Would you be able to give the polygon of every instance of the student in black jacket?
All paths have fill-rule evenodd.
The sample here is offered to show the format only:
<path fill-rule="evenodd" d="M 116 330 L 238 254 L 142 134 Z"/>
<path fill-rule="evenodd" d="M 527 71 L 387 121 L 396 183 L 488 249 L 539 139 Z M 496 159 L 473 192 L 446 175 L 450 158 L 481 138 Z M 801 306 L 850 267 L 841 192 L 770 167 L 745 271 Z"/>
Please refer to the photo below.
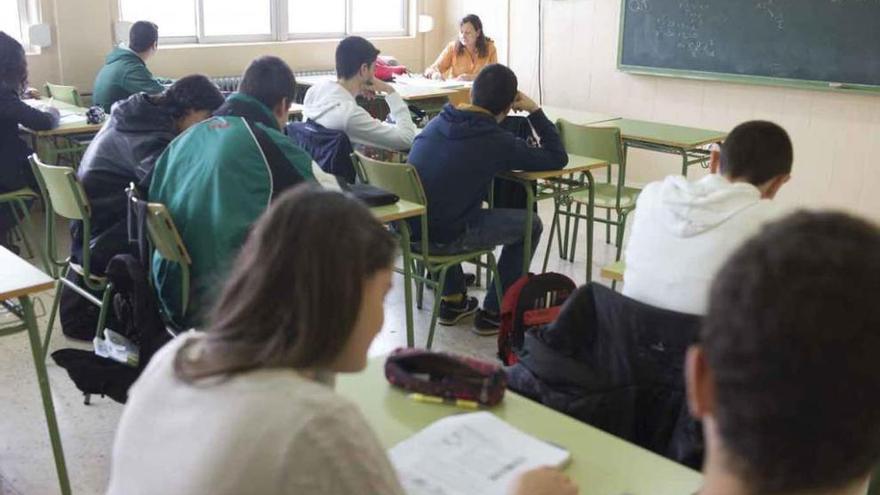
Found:
<path fill-rule="evenodd" d="M 20 136 L 19 124 L 34 130 L 48 130 L 57 126 L 59 121 L 59 112 L 52 107 L 27 105 L 21 98 L 27 87 L 28 74 L 25 53 L 21 44 L 6 33 L 0 31 L 0 194 L 23 188 L 36 186 L 27 158 L 33 152 Z M 0 205 L 0 244 L 8 246 L 8 234 L 16 219 L 7 205 Z"/>
<path fill-rule="evenodd" d="M 431 121 L 415 140 L 408 159 L 418 171 L 428 199 L 428 226 L 431 242 L 450 252 L 460 252 L 500 245 L 504 246 L 498 265 L 502 288 L 506 290 L 521 274 L 523 264 L 526 211 L 521 209 L 481 209 L 489 187 L 498 173 L 511 170 L 556 170 L 567 166 L 568 158 L 556 128 L 535 102 L 517 90 L 517 77 L 508 67 L 498 64 L 487 65 L 478 75 L 472 89 L 472 104 L 456 106 L 447 105 L 439 116 Z M 463 272 L 459 266 L 449 270 L 438 320 L 441 324 L 450 325 L 477 311 L 478 304 L 475 298 L 467 297 Z M 506 118 L 511 109 L 530 113 L 528 119 L 541 140 L 542 147 L 535 147 L 501 127 L 499 123 Z M 474 322 L 474 332 L 482 335 L 497 334 L 499 303 L 494 290 L 489 290 L 483 305 Z M 531 252 L 538 245 L 542 228 L 539 218 L 534 216 Z M 411 222 L 415 235 L 419 235 L 420 227 L 417 222 Z"/>

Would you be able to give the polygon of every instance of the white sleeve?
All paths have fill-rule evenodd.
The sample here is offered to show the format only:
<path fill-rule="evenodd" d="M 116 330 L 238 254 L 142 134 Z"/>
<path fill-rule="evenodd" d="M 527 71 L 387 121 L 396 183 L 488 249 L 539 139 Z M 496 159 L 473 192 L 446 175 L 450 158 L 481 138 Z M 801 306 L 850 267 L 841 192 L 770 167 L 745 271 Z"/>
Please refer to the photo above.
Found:
<path fill-rule="evenodd" d="M 385 99 L 390 109 L 395 124 L 391 124 L 374 119 L 363 107 L 355 105 L 353 111 L 348 120 L 346 128 L 346 132 L 352 141 L 358 143 L 364 143 L 392 150 L 408 150 L 411 146 L 416 134 L 416 127 L 413 122 L 407 105 L 398 92 L 386 95 Z"/>

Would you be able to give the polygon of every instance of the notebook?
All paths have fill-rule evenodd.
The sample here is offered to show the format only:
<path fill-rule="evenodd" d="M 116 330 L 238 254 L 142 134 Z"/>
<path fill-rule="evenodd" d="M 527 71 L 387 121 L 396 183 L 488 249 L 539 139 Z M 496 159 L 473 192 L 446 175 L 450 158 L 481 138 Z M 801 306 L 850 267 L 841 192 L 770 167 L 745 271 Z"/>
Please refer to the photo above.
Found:
<path fill-rule="evenodd" d="M 506 495 L 512 482 L 523 472 L 543 466 L 562 467 L 570 461 L 570 453 L 563 448 L 547 443 L 520 431 L 488 411 L 450 416 L 439 420 L 389 450 L 389 456 L 408 495 Z"/>

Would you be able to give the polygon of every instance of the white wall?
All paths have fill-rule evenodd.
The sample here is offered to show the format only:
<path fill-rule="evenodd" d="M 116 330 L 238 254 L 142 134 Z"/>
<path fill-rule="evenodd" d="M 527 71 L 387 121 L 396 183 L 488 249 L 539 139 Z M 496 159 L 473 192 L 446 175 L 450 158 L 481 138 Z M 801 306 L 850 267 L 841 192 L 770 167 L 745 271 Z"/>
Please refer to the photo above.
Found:
<path fill-rule="evenodd" d="M 596 111 L 628 117 L 724 130 L 748 119 L 770 119 L 784 126 L 791 135 L 795 149 L 795 162 L 792 181 L 782 190 L 779 199 L 789 205 L 839 207 L 880 220 L 880 97 L 762 86 L 753 86 L 625 74 L 616 70 L 620 0 L 544 0 L 545 17 L 544 56 L 544 92 L 546 104 Z M 520 78 L 521 89 L 537 96 L 537 0 L 509 0 L 510 26 L 510 64 Z M 637 183 L 653 180 L 680 170 L 680 159 L 631 149 L 627 178 Z M 509 3 L 491 1 L 493 12 L 485 12 L 488 17 L 502 16 Z M 692 167 L 691 176 L 700 174 Z"/>
<path fill-rule="evenodd" d="M 459 30 L 458 23 L 465 15 L 474 14 L 479 15 L 484 27 L 484 33 L 495 42 L 500 63 L 507 63 L 508 59 L 507 54 L 509 43 L 508 20 L 508 0 L 433 0 L 445 4 L 445 24 L 437 28 L 443 32 L 446 43 L 457 39 Z"/>
<path fill-rule="evenodd" d="M 37 55 L 28 56 L 31 85 L 42 86 L 46 81 L 77 86 L 83 92 L 91 91 L 95 75 L 102 65 L 105 56 L 113 46 L 112 29 L 115 0 L 39 0 L 42 21 L 53 26 L 54 45 Z M 337 40 L 295 41 L 280 43 L 259 43 L 168 47 L 163 45 L 154 59 L 148 64 L 155 75 L 178 77 L 197 72 L 213 76 L 240 75 L 251 60 L 261 55 L 276 55 L 286 60 L 294 70 L 321 69 L 333 69 L 333 57 Z M 395 55 L 405 64 L 417 70 L 424 68 L 424 57 L 432 59 L 442 46 L 445 17 L 445 2 L 441 0 L 415 0 L 419 12 L 434 15 L 438 29 L 426 35 L 372 40 L 383 53 Z"/>

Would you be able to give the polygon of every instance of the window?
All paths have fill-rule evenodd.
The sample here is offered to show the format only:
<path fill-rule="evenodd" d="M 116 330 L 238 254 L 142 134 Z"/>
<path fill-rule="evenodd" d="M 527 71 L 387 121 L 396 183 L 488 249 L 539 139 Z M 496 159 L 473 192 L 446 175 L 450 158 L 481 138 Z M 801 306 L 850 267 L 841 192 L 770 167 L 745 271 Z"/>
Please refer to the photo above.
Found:
<path fill-rule="evenodd" d="M 32 23 L 32 18 L 31 13 L 36 11 L 30 0 L 0 0 L 0 30 L 6 33 L 23 44 L 28 49 L 28 42 L 27 38 L 28 28 Z"/>
<path fill-rule="evenodd" d="M 142 1 L 131 0 L 121 2 L 120 19 L 131 22 L 144 20 L 152 22 L 160 26 L 160 37 L 167 38 L 196 38 L 196 19 L 195 0 L 153 0 L 148 2 Z"/>
<path fill-rule="evenodd" d="M 418 0 L 251 0 L 246 2 L 241 0 L 119 0 L 119 20 L 129 21 L 148 20 L 158 25 L 161 39 L 166 43 L 202 43 L 240 41 L 262 41 L 296 39 L 335 38 L 351 34 L 375 36 L 401 36 L 409 33 L 410 3 Z M 6 2 L 16 0 L 0 0 Z"/>

